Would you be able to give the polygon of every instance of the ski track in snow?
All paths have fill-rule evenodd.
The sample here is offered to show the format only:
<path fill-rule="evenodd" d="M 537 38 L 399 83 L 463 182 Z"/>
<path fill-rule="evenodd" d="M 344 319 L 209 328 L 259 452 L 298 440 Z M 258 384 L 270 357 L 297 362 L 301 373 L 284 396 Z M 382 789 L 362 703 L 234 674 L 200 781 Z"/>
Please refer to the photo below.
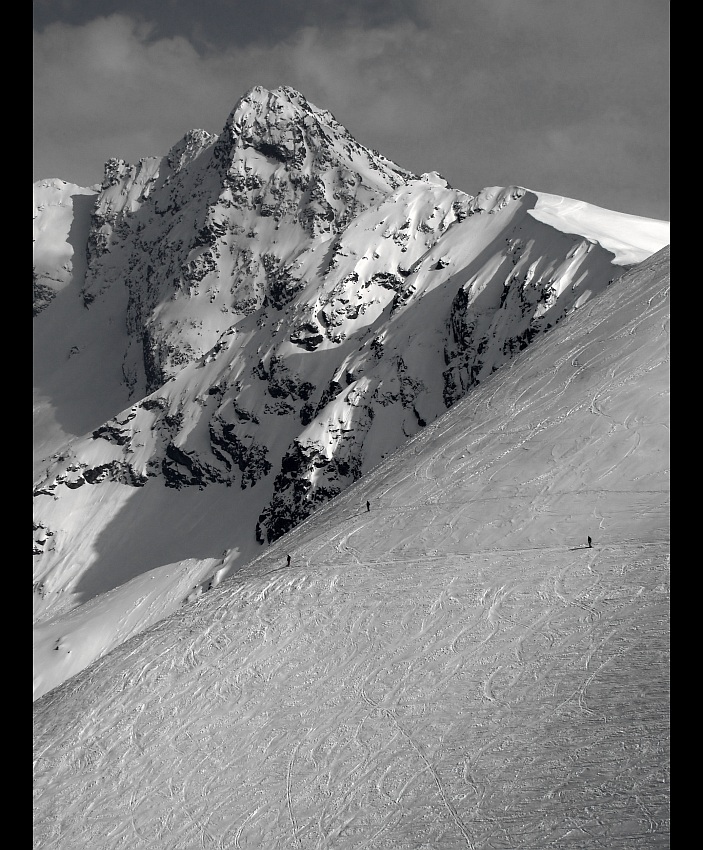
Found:
<path fill-rule="evenodd" d="M 544 552 L 537 561 L 517 551 L 492 560 L 490 577 L 452 558 L 393 568 L 351 562 L 319 567 L 314 578 L 301 569 L 270 583 L 265 593 L 256 581 L 211 600 L 211 625 L 202 631 L 196 610 L 183 611 L 177 629 L 150 632 L 141 651 L 152 658 L 167 650 L 170 666 L 152 663 L 134 673 L 122 648 L 116 651 L 110 688 L 99 704 L 110 707 L 111 718 L 87 710 L 39 760 L 40 794 L 35 846 L 272 847 L 383 847 L 386 826 L 403 847 L 528 847 L 567 846 L 653 846 L 664 817 L 658 786 L 666 763 L 666 721 L 660 676 L 666 596 L 655 591 L 665 582 L 666 566 L 658 541 L 575 552 L 566 570 L 559 552 Z M 464 755 L 473 782 L 468 784 L 455 767 L 457 747 Z M 617 752 L 629 749 L 628 781 L 623 785 Z M 99 812 L 78 804 L 100 787 Z M 135 691 L 149 704 L 133 702 Z"/>
<path fill-rule="evenodd" d="M 668 847 L 668 497 L 665 462 L 653 438 L 666 426 L 660 406 L 669 338 L 656 293 L 643 316 L 620 333 L 614 362 L 602 344 L 610 331 L 608 314 L 593 311 L 565 349 L 563 330 L 553 371 L 536 373 L 558 342 L 545 338 L 539 361 L 526 354 L 500 385 L 502 395 L 478 388 L 475 404 L 486 413 L 478 430 L 469 416 L 429 426 L 415 440 L 238 573 L 35 703 L 35 848 L 304 848 L 448 848 L 523 850 Z M 645 356 L 636 352 L 642 333 L 654 334 Z M 523 393 L 527 374 L 540 382 L 540 392 Z M 287 551 L 294 557 L 291 568 L 281 567 Z"/>

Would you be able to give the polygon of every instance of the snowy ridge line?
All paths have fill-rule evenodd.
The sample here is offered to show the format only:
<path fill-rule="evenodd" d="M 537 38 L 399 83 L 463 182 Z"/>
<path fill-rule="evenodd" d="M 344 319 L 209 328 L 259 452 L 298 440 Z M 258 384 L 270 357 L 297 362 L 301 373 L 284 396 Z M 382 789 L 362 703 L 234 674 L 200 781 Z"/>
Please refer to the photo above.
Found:
<path fill-rule="evenodd" d="M 231 589 L 237 590 L 239 585 L 257 579 L 265 579 L 271 576 L 283 576 L 305 570 L 320 568 L 333 569 L 348 567 L 374 567 L 395 564 L 421 564 L 434 561 L 444 561 L 447 557 L 471 559 L 498 556 L 512 556 L 531 551 L 558 553 L 579 551 L 602 552 L 610 548 L 616 547 L 620 550 L 654 547 L 659 548 L 670 543 L 669 537 L 645 542 L 626 540 L 613 540 L 594 542 L 590 548 L 587 544 L 572 546 L 566 544 L 562 546 L 527 546 L 515 549 L 501 548 L 489 548 L 467 552 L 453 551 L 439 555 L 422 553 L 418 554 L 409 553 L 401 558 L 386 557 L 375 560 L 371 559 L 347 561 L 343 560 L 328 561 L 318 561 L 306 558 L 303 564 L 292 561 L 290 566 L 271 567 L 268 571 L 262 573 L 253 571 L 248 575 L 246 567 L 239 576 L 228 578 L 222 587 L 224 591 Z M 203 594 L 188 604 L 195 604 L 205 601 Z"/>

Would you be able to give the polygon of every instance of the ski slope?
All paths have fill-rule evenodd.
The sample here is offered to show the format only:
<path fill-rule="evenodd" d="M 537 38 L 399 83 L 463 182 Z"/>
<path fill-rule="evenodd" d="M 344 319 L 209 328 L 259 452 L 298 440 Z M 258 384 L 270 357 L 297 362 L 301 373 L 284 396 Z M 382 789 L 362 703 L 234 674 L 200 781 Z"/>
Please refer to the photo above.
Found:
<path fill-rule="evenodd" d="M 35 710 L 35 848 L 391 848 L 668 848 L 669 288 L 667 248 L 580 307 L 401 448 L 240 571 L 37 700 Z M 55 653 L 71 651 L 57 633 Z"/>

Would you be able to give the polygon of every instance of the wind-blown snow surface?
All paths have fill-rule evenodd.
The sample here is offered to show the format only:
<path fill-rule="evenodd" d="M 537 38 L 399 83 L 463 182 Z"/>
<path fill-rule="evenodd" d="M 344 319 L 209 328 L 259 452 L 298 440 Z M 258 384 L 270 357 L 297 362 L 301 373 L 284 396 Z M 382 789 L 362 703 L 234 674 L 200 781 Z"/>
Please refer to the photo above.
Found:
<path fill-rule="evenodd" d="M 238 102 L 219 137 L 193 130 L 164 157 L 145 158 L 134 166 L 112 159 L 99 189 L 75 191 L 55 180 L 38 185 L 36 257 L 73 256 L 72 275 L 48 295 L 40 288 L 34 336 L 36 469 L 34 538 L 35 694 L 40 695 L 237 569 L 367 472 L 530 344 L 596 297 L 632 263 L 668 243 L 669 226 L 514 186 L 486 188 L 473 197 L 451 187 L 436 173 L 415 176 L 357 142 L 335 119 L 286 86 L 272 92 L 257 87 Z M 51 225 L 57 190 L 62 204 L 59 225 Z M 57 633 L 71 653 L 55 650 Z"/>
<path fill-rule="evenodd" d="M 668 846 L 669 254 L 665 249 L 590 300 L 375 468 L 238 573 L 35 702 L 36 767 L 35 847 L 262 848 L 641 848 Z M 56 629 L 56 655 L 72 649 Z"/>
<path fill-rule="evenodd" d="M 639 262 L 661 249 L 663 233 L 668 229 L 661 221 L 633 216 L 601 208 L 576 200 L 539 191 L 537 202 L 529 214 L 536 219 L 567 233 L 579 234 L 596 242 L 613 253 L 613 262 L 627 265 Z"/>

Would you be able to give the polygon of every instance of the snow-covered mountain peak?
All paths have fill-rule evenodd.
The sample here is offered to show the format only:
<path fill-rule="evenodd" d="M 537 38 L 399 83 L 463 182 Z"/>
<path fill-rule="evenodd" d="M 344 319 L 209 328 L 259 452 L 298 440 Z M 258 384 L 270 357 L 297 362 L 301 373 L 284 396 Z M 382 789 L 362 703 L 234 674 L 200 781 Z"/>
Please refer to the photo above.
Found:
<path fill-rule="evenodd" d="M 542 335 L 604 291 L 619 273 L 615 244 L 650 254 L 668 242 L 668 224 L 615 214 L 517 186 L 485 188 L 474 197 L 451 186 L 435 171 L 417 177 L 354 139 L 336 119 L 289 87 L 254 88 L 238 101 L 219 136 L 192 129 L 163 156 L 145 157 L 133 166 L 118 158 L 107 162 L 103 184 L 90 190 L 51 181 L 35 187 L 35 347 L 38 472 L 35 482 L 35 599 L 37 620 L 67 616 L 90 600 L 129 584 L 143 573 L 171 566 L 161 614 L 173 609 L 186 585 L 210 581 L 214 563 L 228 550 L 227 571 L 233 571 L 357 480 Z M 71 674 L 90 657 L 152 622 L 156 608 L 137 612 L 127 631 L 111 632 L 54 668 L 55 655 L 38 655 L 43 690 Z M 118 606 L 134 595 L 120 590 Z M 155 532 L 168 527 L 167 542 Z"/>
<path fill-rule="evenodd" d="M 312 127 L 317 127 L 319 141 L 324 141 L 328 145 L 339 139 L 355 141 L 349 132 L 328 110 L 319 108 L 307 100 L 305 96 L 291 87 L 283 86 L 271 90 L 256 85 L 240 98 L 230 113 L 225 126 L 234 135 L 242 135 L 245 141 L 275 127 L 280 131 L 292 131 L 298 125 L 309 131 Z"/>
<path fill-rule="evenodd" d="M 331 112 L 317 107 L 309 102 L 305 96 L 298 91 L 288 86 L 281 86 L 271 90 L 259 85 L 253 87 L 238 100 L 231 112 L 226 125 L 238 128 L 248 126 L 258 120 L 267 124 L 278 123 L 292 124 L 314 119 L 335 128 L 341 133 L 347 132 L 343 126 L 337 122 Z"/>
<path fill-rule="evenodd" d="M 392 162 L 377 152 L 360 145 L 342 124 L 328 111 L 312 104 L 298 91 L 284 85 L 270 91 L 257 85 L 240 99 L 228 117 L 218 146 L 217 159 L 230 161 L 243 151 L 255 151 L 275 166 L 283 166 L 289 171 L 296 172 L 295 180 L 315 179 L 337 167 L 347 171 L 346 180 L 357 176 L 373 185 L 380 181 L 381 186 L 393 188 L 398 186 L 401 179 L 411 179 L 416 176 Z"/>
<path fill-rule="evenodd" d="M 167 156 L 167 160 L 170 168 L 173 173 L 177 173 L 192 161 L 204 150 L 216 142 L 217 136 L 201 129 L 192 129 L 186 133 L 184 137 L 171 148 Z"/>

